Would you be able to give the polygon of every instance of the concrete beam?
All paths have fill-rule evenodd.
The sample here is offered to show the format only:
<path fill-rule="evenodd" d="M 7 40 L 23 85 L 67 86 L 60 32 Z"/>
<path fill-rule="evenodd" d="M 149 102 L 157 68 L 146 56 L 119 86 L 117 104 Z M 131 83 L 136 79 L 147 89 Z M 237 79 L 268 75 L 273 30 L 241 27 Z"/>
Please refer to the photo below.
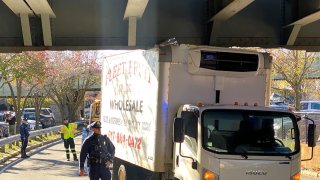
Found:
<path fill-rule="evenodd" d="M 32 11 L 23 0 L 3 0 L 3 1 L 15 14 L 19 16 L 19 14 L 24 14 L 33 15 L 33 12 Z"/>
<path fill-rule="evenodd" d="M 24 46 L 32 46 L 31 32 L 30 29 L 29 17 L 28 14 L 20 14 L 20 18 L 21 22 L 22 32 L 24 44 Z"/>
<path fill-rule="evenodd" d="M 126 19 L 130 17 L 135 17 L 140 18 L 142 17 L 147 5 L 149 1 L 150 0 L 128 0 L 128 1 L 125 12 L 124 17 L 124 19 Z"/>
<path fill-rule="evenodd" d="M 294 43 L 299 33 L 300 29 L 304 26 L 319 20 L 320 18 L 320 11 L 316 11 L 318 12 L 313 13 L 298 20 L 284 27 L 293 26 L 294 26 L 288 39 L 287 44 L 288 45 L 294 45 Z"/>
<path fill-rule="evenodd" d="M 47 0 L 26 0 L 26 1 L 28 4 L 32 9 L 35 14 L 40 15 L 44 14 L 48 14 L 50 18 L 56 18 L 56 17 Z"/>
<path fill-rule="evenodd" d="M 295 25 L 300 25 L 304 26 L 308 24 L 312 23 L 319 20 L 320 18 L 320 11 L 318 11 L 314 13 L 304 17 L 288 25 L 288 26 Z"/>
<path fill-rule="evenodd" d="M 209 20 L 212 21 L 225 21 L 233 16 L 252 3 L 255 0 L 234 0 L 215 15 Z"/>

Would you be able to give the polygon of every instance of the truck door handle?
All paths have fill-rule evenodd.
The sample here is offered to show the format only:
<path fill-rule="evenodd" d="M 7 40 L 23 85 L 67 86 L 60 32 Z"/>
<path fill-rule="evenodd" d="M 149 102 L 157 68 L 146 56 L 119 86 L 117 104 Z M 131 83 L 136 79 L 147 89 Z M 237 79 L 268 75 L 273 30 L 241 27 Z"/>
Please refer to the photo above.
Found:
<path fill-rule="evenodd" d="M 179 166 L 179 155 L 177 155 L 176 160 L 176 166 L 180 167 Z"/>

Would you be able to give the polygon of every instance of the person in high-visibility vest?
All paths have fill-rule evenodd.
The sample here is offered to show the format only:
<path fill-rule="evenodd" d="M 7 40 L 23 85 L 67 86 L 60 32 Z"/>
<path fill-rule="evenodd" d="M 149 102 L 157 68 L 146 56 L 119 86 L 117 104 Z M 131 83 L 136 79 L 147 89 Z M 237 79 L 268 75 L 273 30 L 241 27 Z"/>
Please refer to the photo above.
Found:
<path fill-rule="evenodd" d="M 78 161 L 78 160 L 75 149 L 74 136 L 77 130 L 77 124 L 73 123 L 69 123 L 69 121 L 68 119 L 64 119 L 64 124 L 61 128 L 61 138 L 63 139 L 64 143 L 64 145 L 66 153 L 67 161 L 70 161 L 70 155 L 69 146 L 71 150 L 71 151 L 73 155 L 74 161 Z"/>

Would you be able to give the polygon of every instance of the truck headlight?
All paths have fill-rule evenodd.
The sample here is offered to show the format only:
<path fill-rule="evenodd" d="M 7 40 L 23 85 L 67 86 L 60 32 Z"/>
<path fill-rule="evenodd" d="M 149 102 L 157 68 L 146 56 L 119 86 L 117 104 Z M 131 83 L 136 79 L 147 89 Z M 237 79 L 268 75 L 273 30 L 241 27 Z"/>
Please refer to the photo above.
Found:
<path fill-rule="evenodd" d="M 218 180 L 218 177 L 215 173 L 208 170 L 205 170 L 203 175 L 203 179 L 206 180 Z"/>
<path fill-rule="evenodd" d="M 301 178 L 300 179 L 301 175 L 299 171 L 298 173 L 296 173 L 293 177 L 292 175 L 291 180 L 300 180 Z"/>

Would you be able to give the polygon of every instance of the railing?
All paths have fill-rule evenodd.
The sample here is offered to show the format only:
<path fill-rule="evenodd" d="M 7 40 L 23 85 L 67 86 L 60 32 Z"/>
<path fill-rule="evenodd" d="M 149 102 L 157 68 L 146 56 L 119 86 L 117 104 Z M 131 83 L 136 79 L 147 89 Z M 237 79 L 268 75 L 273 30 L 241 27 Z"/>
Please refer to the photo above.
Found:
<path fill-rule="evenodd" d="M 34 131 L 30 131 L 29 134 L 29 139 L 36 138 L 38 136 L 43 136 L 48 137 L 50 135 L 55 133 L 59 131 L 61 127 L 61 125 L 57 126 L 56 126 L 44 129 Z M 11 149 L 13 144 L 18 144 L 20 140 L 21 142 L 20 134 L 18 134 L 6 138 L 0 139 L 0 151 L 4 153 L 5 153 L 5 145 L 9 145 L 9 149 L 10 147 Z"/>

